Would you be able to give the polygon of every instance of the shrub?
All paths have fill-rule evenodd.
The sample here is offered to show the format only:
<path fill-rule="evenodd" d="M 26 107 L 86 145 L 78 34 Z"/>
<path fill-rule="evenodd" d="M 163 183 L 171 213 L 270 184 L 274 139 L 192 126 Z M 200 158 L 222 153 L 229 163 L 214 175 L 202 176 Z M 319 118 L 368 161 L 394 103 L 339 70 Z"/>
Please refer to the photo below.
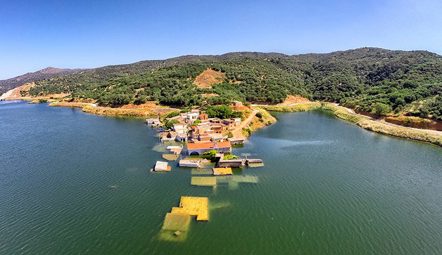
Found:
<path fill-rule="evenodd" d="M 224 119 L 237 117 L 241 117 L 242 113 L 233 111 L 229 106 L 224 105 L 220 105 L 218 106 L 208 106 L 206 110 L 206 113 L 212 118 L 217 118 Z"/>
<path fill-rule="evenodd" d="M 215 155 L 216 157 L 217 151 L 215 150 L 209 150 L 211 151 L 204 152 L 202 155 L 203 158 L 206 159 L 213 161 L 215 160 Z"/>
<path fill-rule="evenodd" d="M 176 124 L 180 122 L 177 120 L 166 120 L 164 124 L 164 127 L 167 129 L 171 129 L 175 123 Z"/>
<path fill-rule="evenodd" d="M 172 118 L 177 116 L 180 115 L 180 112 L 176 111 L 174 111 L 169 113 L 164 117 L 168 118 Z"/>
<path fill-rule="evenodd" d="M 141 97 L 138 97 L 134 100 L 134 104 L 137 105 L 143 104 L 147 102 L 147 98 L 144 96 L 139 96 Z"/>
<path fill-rule="evenodd" d="M 238 159 L 239 157 L 233 154 L 225 154 L 223 158 L 223 159 L 228 160 L 234 159 Z"/>
<path fill-rule="evenodd" d="M 379 116 L 384 116 L 391 112 L 392 110 L 390 106 L 386 104 L 382 103 L 375 103 L 373 107 L 371 112 L 376 115 Z"/>

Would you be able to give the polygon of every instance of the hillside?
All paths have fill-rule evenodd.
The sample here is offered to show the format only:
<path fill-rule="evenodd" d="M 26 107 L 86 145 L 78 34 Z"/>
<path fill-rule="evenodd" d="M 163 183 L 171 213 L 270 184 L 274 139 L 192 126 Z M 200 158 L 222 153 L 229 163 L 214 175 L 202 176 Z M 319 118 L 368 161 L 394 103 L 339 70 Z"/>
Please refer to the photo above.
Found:
<path fill-rule="evenodd" d="M 146 61 L 126 65 L 110 66 L 78 72 L 58 77 L 38 81 L 30 91 L 31 95 L 42 95 L 52 93 L 69 93 L 73 99 L 90 98 L 105 106 L 118 106 L 130 103 L 140 104 L 150 100 L 155 100 L 165 105 L 184 106 L 227 103 L 233 100 L 274 104 L 283 102 L 288 95 L 298 95 L 314 100 L 336 102 L 359 111 L 382 115 L 394 112 L 442 120 L 442 57 L 434 53 L 423 51 L 396 51 L 374 48 L 359 49 L 322 54 L 287 55 L 275 53 L 252 53 L 248 52 L 230 53 L 218 56 L 185 56 L 166 60 Z M 205 87 L 195 86 L 195 78 L 209 69 L 224 74 L 220 83 Z M 202 94 L 212 94 L 217 96 L 203 97 Z"/>
<path fill-rule="evenodd" d="M 0 80 L 0 95 L 10 90 L 20 86 L 26 83 L 35 82 L 33 81 L 38 81 L 64 75 L 71 73 L 75 73 L 79 69 L 64 69 L 49 67 L 35 72 L 28 73 L 9 79 L 4 80 Z"/>

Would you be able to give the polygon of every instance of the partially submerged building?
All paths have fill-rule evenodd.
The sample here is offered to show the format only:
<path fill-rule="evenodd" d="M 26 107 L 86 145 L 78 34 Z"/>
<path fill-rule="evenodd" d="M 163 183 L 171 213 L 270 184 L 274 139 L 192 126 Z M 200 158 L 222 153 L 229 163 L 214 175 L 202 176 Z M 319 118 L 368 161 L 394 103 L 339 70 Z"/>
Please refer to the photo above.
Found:
<path fill-rule="evenodd" d="M 200 155 L 207 151 L 216 150 L 217 152 L 224 153 L 231 153 L 232 149 L 231 145 L 229 141 L 225 141 L 215 142 L 210 141 L 208 142 L 187 143 L 186 148 L 188 156 L 189 155 Z"/>
<path fill-rule="evenodd" d="M 199 160 L 188 160 L 184 159 L 179 161 L 179 166 L 182 167 L 198 168 L 200 167 L 200 163 Z"/>
<path fill-rule="evenodd" d="M 153 169 L 153 171 L 159 172 L 170 171 L 171 171 L 171 166 L 168 165 L 168 162 L 161 161 L 157 161 Z"/>
<path fill-rule="evenodd" d="M 188 132 L 187 125 L 183 124 L 175 124 L 174 123 L 173 128 L 176 133 L 175 141 L 183 142 L 187 141 Z"/>
<path fill-rule="evenodd" d="M 233 174 L 232 169 L 233 168 L 227 167 L 223 168 L 213 168 L 213 175 L 218 176 L 231 175 Z"/>
<path fill-rule="evenodd" d="M 148 126 L 157 127 L 159 127 L 161 124 L 161 122 L 159 118 L 149 118 L 145 120 L 147 121 L 146 122 Z"/>
<path fill-rule="evenodd" d="M 162 142 L 167 141 L 174 141 L 176 139 L 177 135 L 177 133 L 173 131 L 165 131 L 167 132 L 162 132 L 160 135 L 160 139 Z"/>
<path fill-rule="evenodd" d="M 234 159 L 226 160 L 222 159 L 218 161 L 218 167 L 223 168 L 240 168 L 245 166 L 245 160 L 243 159 Z"/>
<path fill-rule="evenodd" d="M 245 137 L 231 137 L 233 138 L 228 138 L 228 142 L 229 140 L 231 144 L 234 145 L 243 145 L 246 139 Z"/>

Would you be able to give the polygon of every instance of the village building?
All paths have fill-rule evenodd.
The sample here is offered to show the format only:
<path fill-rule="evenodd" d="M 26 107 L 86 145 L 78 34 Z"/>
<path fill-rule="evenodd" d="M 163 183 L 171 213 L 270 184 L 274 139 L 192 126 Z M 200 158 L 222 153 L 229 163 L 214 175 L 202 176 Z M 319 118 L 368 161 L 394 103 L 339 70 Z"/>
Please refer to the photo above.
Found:
<path fill-rule="evenodd" d="M 223 120 L 218 118 L 210 118 L 209 121 L 211 123 L 216 123 L 221 124 Z"/>
<path fill-rule="evenodd" d="M 195 160 L 186 160 L 184 159 L 179 161 L 179 166 L 182 167 L 199 168 L 200 166 L 200 165 L 199 161 Z"/>
<path fill-rule="evenodd" d="M 233 138 L 228 138 L 228 141 L 230 141 L 232 145 L 243 145 L 246 139 L 245 137 L 231 137 Z"/>
<path fill-rule="evenodd" d="M 225 129 L 224 128 L 222 124 L 212 124 L 211 126 L 211 130 L 215 133 L 221 134 Z"/>
<path fill-rule="evenodd" d="M 207 135 L 211 141 L 222 141 L 226 139 L 226 136 L 222 135 L 224 134 L 216 133 L 212 133 L 214 134 L 209 134 Z"/>
<path fill-rule="evenodd" d="M 241 159 L 236 159 L 226 160 L 222 159 L 218 161 L 218 167 L 223 168 L 229 167 L 232 168 L 239 168 L 244 167 L 245 163 L 245 160 Z"/>
<path fill-rule="evenodd" d="M 235 121 L 232 119 L 226 119 L 225 121 L 224 119 L 222 124 L 224 125 L 225 129 L 233 129 L 236 125 Z"/>
<path fill-rule="evenodd" d="M 201 113 L 200 114 L 198 118 L 202 121 L 204 121 L 208 120 L 209 116 L 208 118 L 208 114 L 207 114 L 203 112 Z"/>
<path fill-rule="evenodd" d="M 177 136 L 176 132 L 172 131 L 165 131 L 167 132 L 162 132 L 160 135 L 160 139 L 162 142 L 167 141 L 173 141 L 175 140 Z"/>
<path fill-rule="evenodd" d="M 241 118 L 224 119 L 216 118 L 208 118 L 208 114 L 197 109 L 194 109 L 190 111 L 171 118 L 178 121 L 179 123 L 174 124 L 172 130 L 167 133 L 162 133 L 160 137 L 162 141 L 170 141 L 174 140 L 180 142 L 189 142 L 187 141 L 196 142 L 219 142 L 226 141 L 228 132 L 234 130 L 241 122 Z M 159 122 L 159 119 L 148 119 L 148 121 L 154 125 Z M 232 141 L 232 143 L 237 144 L 242 143 L 239 141 Z M 198 124 L 196 124 L 195 120 L 199 120 Z"/>
<path fill-rule="evenodd" d="M 159 161 L 157 161 L 153 169 L 154 171 L 159 172 L 167 171 L 171 171 L 171 166 L 169 166 L 167 162 Z"/>
<path fill-rule="evenodd" d="M 220 142 L 205 142 L 191 143 L 187 143 L 187 154 L 190 155 L 200 155 L 207 151 L 214 150 L 221 153 L 230 153 L 232 149 L 231 145 L 229 141 L 224 141 Z"/>
<path fill-rule="evenodd" d="M 188 134 L 177 134 L 176 139 L 175 137 L 175 141 L 180 142 L 186 142 L 188 138 L 187 135 Z"/>
<path fill-rule="evenodd" d="M 167 146 L 166 149 L 173 153 L 177 155 L 181 154 L 181 152 L 183 148 L 182 146 Z"/>
<path fill-rule="evenodd" d="M 146 122 L 148 126 L 157 127 L 161 125 L 161 122 L 159 118 L 150 118 L 146 119 Z"/>
<path fill-rule="evenodd" d="M 178 134 L 186 134 L 187 132 L 187 125 L 183 124 L 174 124 L 173 127 L 174 131 Z"/>
<path fill-rule="evenodd" d="M 176 133 L 176 137 L 175 140 L 180 142 L 184 142 L 187 141 L 188 132 L 187 125 L 183 124 L 175 124 L 174 123 L 173 128 Z"/>
<path fill-rule="evenodd" d="M 190 123 L 192 123 L 198 119 L 200 115 L 200 111 L 198 109 L 194 109 L 189 112 L 183 113 L 180 114 L 181 119 L 186 123 L 192 124 Z"/>
<path fill-rule="evenodd" d="M 199 133 L 203 133 L 210 132 L 212 130 L 211 127 L 210 123 L 200 123 L 197 127 Z"/>
<path fill-rule="evenodd" d="M 199 134 L 197 140 L 201 142 L 205 142 L 212 141 L 211 135 L 207 133 L 202 133 L 204 134 Z"/>
<path fill-rule="evenodd" d="M 192 123 L 197 120 L 199 116 L 199 112 L 191 112 L 187 114 L 187 118 L 190 123 Z"/>

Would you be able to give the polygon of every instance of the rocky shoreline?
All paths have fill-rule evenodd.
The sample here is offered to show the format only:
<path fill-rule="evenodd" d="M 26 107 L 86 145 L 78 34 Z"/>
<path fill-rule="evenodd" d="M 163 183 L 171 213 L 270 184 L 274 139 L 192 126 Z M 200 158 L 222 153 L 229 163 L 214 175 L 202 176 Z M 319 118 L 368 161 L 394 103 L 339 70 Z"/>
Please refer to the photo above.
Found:
<path fill-rule="evenodd" d="M 311 102 L 306 103 L 301 103 L 288 106 L 261 106 L 266 110 L 278 112 L 300 112 L 317 110 L 329 113 L 340 119 L 353 123 L 367 130 L 382 134 L 403 138 L 430 143 L 440 146 L 442 146 L 442 131 L 422 129 L 402 126 L 381 120 L 377 120 L 367 116 L 359 114 L 348 108 L 331 103 Z"/>

